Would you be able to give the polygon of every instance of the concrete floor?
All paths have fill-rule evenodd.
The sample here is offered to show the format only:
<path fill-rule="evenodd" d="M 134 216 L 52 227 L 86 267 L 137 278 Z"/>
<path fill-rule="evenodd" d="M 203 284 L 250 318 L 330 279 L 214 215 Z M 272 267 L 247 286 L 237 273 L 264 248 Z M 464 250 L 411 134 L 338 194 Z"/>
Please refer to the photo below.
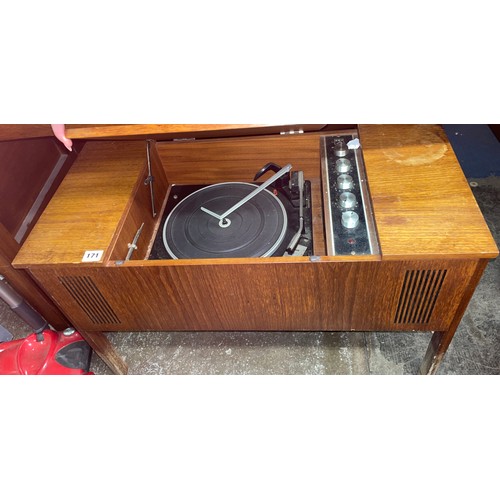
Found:
<path fill-rule="evenodd" d="M 129 374 L 311 374 L 363 374 L 416 374 L 432 333 L 384 332 L 371 333 L 357 332 L 308 332 L 203 332 L 199 333 L 167 332 L 123 332 L 108 334 L 109 339 L 129 366 Z M 444 359 L 438 374 L 500 374 L 500 258 L 489 263 Z M 492 177 L 485 179 L 471 179 L 473 192 L 498 245 L 500 246 L 500 177 Z M 17 337 L 29 334 L 29 329 L 0 300 L 0 323 Z M 110 369 L 94 354 L 90 369 L 99 375 L 110 374 Z"/>

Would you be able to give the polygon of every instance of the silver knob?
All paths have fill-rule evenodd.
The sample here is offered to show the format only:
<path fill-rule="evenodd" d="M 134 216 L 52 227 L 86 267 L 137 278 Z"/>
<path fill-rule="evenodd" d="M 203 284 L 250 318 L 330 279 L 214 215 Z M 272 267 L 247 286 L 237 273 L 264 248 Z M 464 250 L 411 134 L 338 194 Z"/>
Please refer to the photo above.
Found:
<path fill-rule="evenodd" d="M 334 146 L 334 152 L 337 157 L 343 157 L 347 155 L 348 151 L 348 149 L 345 143 L 344 139 L 339 139 L 335 141 Z"/>
<path fill-rule="evenodd" d="M 342 218 L 341 222 L 344 227 L 348 229 L 352 229 L 356 227 L 359 223 L 359 217 L 357 213 L 353 211 L 347 211 L 342 213 Z"/>
<path fill-rule="evenodd" d="M 339 189 L 344 190 L 348 190 L 353 188 L 353 179 L 350 175 L 346 174 L 341 174 L 337 179 L 337 185 Z"/>
<path fill-rule="evenodd" d="M 349 192 L 344 192 L 340 194 L 339 199 L 339 203 L 342 209 L 350 209 L 356 206 L 357 202 L 355 195 Z"/>
<path fill-rule="evenodd" d="M 350 160 L 349 160 L 345 158 L 341 158 L 336 161 L 336 171 L 339 173 L 346 173 L 350 171 L 352 165 L 351 164 Z"/>

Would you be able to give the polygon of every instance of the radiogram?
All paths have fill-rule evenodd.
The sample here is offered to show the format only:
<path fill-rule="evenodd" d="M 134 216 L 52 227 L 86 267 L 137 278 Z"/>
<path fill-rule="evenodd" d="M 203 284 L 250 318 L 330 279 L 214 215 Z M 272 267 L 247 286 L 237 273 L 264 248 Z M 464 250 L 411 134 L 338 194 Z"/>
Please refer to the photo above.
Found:
<path fill-rule="evenodd" d="M 434 331 L 420 372 L 435 373 L 489 259 L 499 253 L 444 132 L 439 125 L 363 125 L 350 129 L 328 129 L 290 134 L 267 134 L 217 138 L 134 138 L 88 141 L 15 259 L 14 266 L 26 269 L 103 359 L 117 373 L 126 373 L 126 368 L 105 337 L 107 331 Z"/>

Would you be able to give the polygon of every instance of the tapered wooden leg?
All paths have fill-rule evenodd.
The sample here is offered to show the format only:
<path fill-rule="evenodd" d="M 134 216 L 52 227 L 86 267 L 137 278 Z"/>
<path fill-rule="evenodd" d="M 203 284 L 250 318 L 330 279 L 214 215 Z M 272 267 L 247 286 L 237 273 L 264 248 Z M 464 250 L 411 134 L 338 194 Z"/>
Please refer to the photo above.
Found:
<path fill-rule="evenodd" d="M 436 373 L 451 341 L 455 332 L 448 331 L 444 332 L 434 332 L 420 368 L 420 374 L 427 375 L 437 374 Z"/>
<path fill-rule="evenodd" d="M 465 311 L 488 262 L 488 259 L 481 259 L 478 263 L 475 271 L 464 294 L 461 302 L 449 327 L 446 331 L 439 332 L 435 332 L 432 337 L 420 368 L 420 374 L 426 374 L 431 375 L 436 373 L 443 358 L 451 342 Z"/>
<path fill-rule="evenodd" d="M 128 371 L 128 367 L 122 358 L 118 354 L 103 332 L 86 332 L 79 330 L 83 338 L 84 338 L 94 351 L 115 374 L 126 375 Z"/>

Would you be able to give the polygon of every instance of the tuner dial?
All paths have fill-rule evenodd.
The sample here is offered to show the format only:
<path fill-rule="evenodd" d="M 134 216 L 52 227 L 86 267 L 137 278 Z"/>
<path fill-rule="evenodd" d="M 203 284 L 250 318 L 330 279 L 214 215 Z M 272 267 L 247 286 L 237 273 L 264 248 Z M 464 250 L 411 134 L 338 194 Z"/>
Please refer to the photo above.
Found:
<path fill-rule="evenodd" d="M 339 189 L 344 190 L 349 190 L 353 188 L 353 179 L 350 175 L 346 174 L 342 174 L 338 176 L 337 181 L 337 185 Z"/>
<path fill-rule="evenodd" d="M 351 161 L 346 158 L 341 158 L 336 161 L 336 171 L 341 174 L 349 172 L 351 169 Z"/>
<path fill-rule="evenodd" d="M 342 209 L 351 209 L 355 207 L 357 203 L 357 201 L 355 195 L 349 192 L 344 192 L 340 194 L 339 199 L 339 203 Z"/>
<path fill-rule="evenodd" d="M 334 152 L 337 157 L 344 157 L 348 154 L 348 149 L 343 138 L 335 141 L 334 146 Z"/>
<path fill-rule="evenodd" d="M 357 213 L 353 211 L 347 211 L 342 213 L 342 218 L 341 222 L 344 227 L 348 229 L 353 229 L 357 227 L 359 223 L 359 217 Z"/>

